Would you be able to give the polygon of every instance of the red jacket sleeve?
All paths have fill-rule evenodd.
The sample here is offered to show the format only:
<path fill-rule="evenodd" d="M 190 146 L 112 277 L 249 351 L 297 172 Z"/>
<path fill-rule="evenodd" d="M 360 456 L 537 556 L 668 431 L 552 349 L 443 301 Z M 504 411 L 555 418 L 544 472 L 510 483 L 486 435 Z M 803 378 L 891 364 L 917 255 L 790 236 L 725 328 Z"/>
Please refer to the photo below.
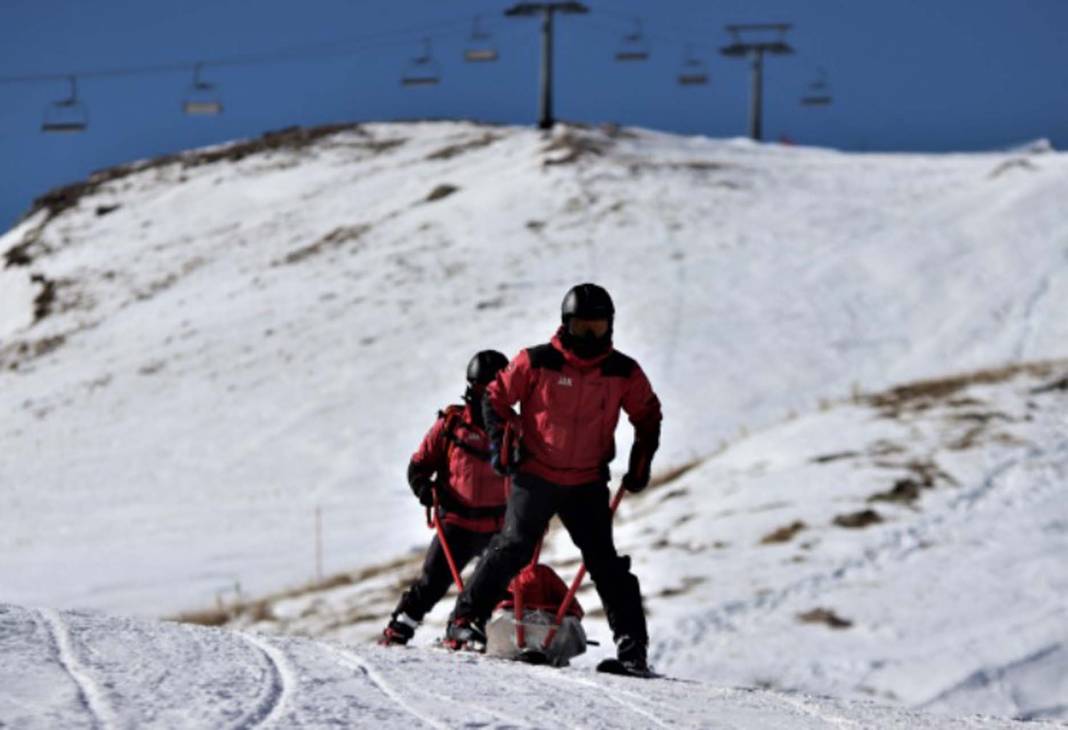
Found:
<path fill-rule="evenodd" d="M 653 457 L 659 445 L 662 417 L 661 404 L 642 369 L 636 366 L 627 380 L 622 400 L 622 406 L 635 430 L 635 435 L 628 466 L 631 475 L 642 480 L 648 479 Z"/>
<path fill-rule="evenodd" d="M 427 433 L 416 451 L 411 458 L 408 471 L 409 484 L 417 476 L 431 477 L 435 472 L 444 472 L 447 467 L 447 444 L 444 431 L 446 419 L 439 417 Z"/>
<path fill-rule="evenodd" d="M 494 380 L 487 388 L 483 404 L 483 416 L 491 441 L 499 443 L 505 424 L 518 421 L 518 416 L 512 407 L 526 398 L 530 390 L 532 379 L 532 371 L 529 356 L 526 350 L 522 350 L 512 360 L 507 367 L 499 372 Z"/>

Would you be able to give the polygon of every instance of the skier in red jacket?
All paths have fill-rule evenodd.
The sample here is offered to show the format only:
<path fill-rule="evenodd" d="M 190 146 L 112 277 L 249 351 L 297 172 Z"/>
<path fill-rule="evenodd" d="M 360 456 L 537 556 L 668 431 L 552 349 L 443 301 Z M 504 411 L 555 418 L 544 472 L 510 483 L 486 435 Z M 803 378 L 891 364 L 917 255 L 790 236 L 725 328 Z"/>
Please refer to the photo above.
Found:
<path fill-rule="evenodd" d="M 507 478 L 496 473 L 490 465 L 489 439 L 484 429 L 482 404 L 486 387 L 507 364 L 507 358 L 501 352 L 486 350 L 478 353 L 468 362 L 465 406 L 453 405 L 441 412 L 410 461 L 408 469 L 408 481 L 414 494 L 425 507 L 434 508 L 436 492 L 445 538 L 459 572 L 473 558 L 482 552 L 502 526 L 507 498 Z M 427 552 L 421 575 L 402 596 L 380 640 L 380 644 L 405 644 L 410 640 L 422 619 L 445 594 L 452 579 L 450 569 L 439 539 L 435 536 Z"/>
<path fill-rule="evenodd" d="M 608 292 L 596 285 L 587 283 L 571 288 L 562 303 L 562 325 L 549 343 L 522 350 L 488 387 L 483 405 L 485 422 L 491 439 L 492 463 L 498 473 L 514 475 L 503 529 L 493 541 L 455 605 L 445 639 L 453 649 L 485 644 L 485 622 L 511 579 L 528 563 L 552 516 L 557 513 L 581 553 L 601 599 L 617 645 L 618 659 L 630 672 L 647 672 L 647 631 L 639 583 L 631 571 L 629 558 L 618 555 L 613 541 L 608 489 L 609 465 L 615 454 L 614 434 L 621 410 L 627 414 L 636 431 L 623 486 L 636 493 L 648 485 L 652 458 L 658 446 L 662 414 L 660 403 L 638 363 L 612 348 L 614 307 Z"/>

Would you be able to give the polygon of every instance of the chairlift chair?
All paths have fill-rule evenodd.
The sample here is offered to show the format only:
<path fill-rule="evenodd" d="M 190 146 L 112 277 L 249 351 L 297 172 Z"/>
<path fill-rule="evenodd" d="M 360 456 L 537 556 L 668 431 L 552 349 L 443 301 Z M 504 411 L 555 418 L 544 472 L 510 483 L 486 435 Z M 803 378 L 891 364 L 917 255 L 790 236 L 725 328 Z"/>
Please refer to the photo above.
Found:
<path fill-rule="evenodd" d="M 88 109 L 78 98 L 76 79 L 73 75 L 69 78 L 70 88 L 70 97 L 53 102 L 46 108 L 40 130 L 45 133 L 78 133 L 86 131 L 88 127 Z"/>
<path fill-rule="evenodd" d="M 830 88 L 826 78 L 826 74 L 825 70 L 821 68 L 816 79 L 808 85 L 807 89 L 801 99 L 801 105 L 808 107 L 817 107 L 828 106 L 833 103 L 833 98 L 830 92 Z"/>
<path fill-rule="evenodd" d="M 492 40 L 492 35 L 481 28 L 480 19 L 477 15 L 473 22 L 473 26 L 468 45 L 464 53 L 464 59 L 468 62 L 496 62 L 499 57 L 498 51 Z"/>
<path fill-rule="evenodd" d="M 193 82 L 182 105 L 184 113 L 188 116 L 216 116 L 222 112 L 223 107 L 216 90 L 216 85 L 202 80 L 200 76 L 201 64 L 197 64 L 194 68 Z"/>
<path fill-rule="evenodd" d="M 649 47 L 642 28 L 642 21 L 636 18 L 634 22 L 635 26 L 633 31 L 623 36 L 622 40 L 615 56 L 616 61 L 623 62 L 646 61 L 649 57 Z"/>
<path fill-rule="evenodd" d="M 431 40 L 427 37 L 424 41 L 424 49 L 422 54 L 411 59 L 404 71 L 401 81 L 402 85 L 410 87 L 423 86 L 432 86 L 440 83 L 440 72 L 439 67 L 432 54 Z"/>
<path fill-rule="evenodd" d="M 678 75 L 678 83 L 682 86 L 702 86 L 708 84 L 708 76 L 707 63 L 695 54 L 691 45 L 688 45 L 685 52 L 682 67 Z"/>

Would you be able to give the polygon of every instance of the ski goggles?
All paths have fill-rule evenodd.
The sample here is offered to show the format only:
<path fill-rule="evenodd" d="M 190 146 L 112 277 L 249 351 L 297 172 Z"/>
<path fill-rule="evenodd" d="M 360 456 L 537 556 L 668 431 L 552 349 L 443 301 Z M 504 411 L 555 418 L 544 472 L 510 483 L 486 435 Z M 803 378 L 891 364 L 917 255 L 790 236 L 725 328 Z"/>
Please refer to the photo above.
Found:
<path fill-rule="evenodd" d="M 605 319 L 585 319 L 573 317 L 569 320 L 569 333 L 577 337 L 585 337 L 592 336 L 599 339 L 604 337 L 608 332 L 610 325 L 609 321 Z"/>

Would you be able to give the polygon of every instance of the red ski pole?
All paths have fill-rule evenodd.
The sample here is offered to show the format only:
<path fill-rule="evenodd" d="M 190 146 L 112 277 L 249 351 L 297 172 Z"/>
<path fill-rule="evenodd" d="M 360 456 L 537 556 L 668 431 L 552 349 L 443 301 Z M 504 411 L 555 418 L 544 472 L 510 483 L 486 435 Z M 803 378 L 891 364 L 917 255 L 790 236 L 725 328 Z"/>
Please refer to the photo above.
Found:
<path fill-rule="evenodd" d="M 428 525 L 433 527 L 436 530 L 439 543 L 443 551 L 451 573 L 458 590 L 462 592 L 464 587 L 462 580 L 447 542 L 443 527 L 438 516 L 439 510 L 439 499 L 437 489 L 433 489 L 434 502 L 431 520 L 430 513 L 431 508 L 428 508 Z"/>
<path fill-rule="evenodd" d="M 586 574 L 586 567 L 583 562 L 555 616 L 553 624 L 550 628 L 541 647 L 546 651 L 553 641 L 558 630 Z M 610 517 L 613 517 L 625 493 L 625 488 L 621 485 L 610 503 Z"/>

